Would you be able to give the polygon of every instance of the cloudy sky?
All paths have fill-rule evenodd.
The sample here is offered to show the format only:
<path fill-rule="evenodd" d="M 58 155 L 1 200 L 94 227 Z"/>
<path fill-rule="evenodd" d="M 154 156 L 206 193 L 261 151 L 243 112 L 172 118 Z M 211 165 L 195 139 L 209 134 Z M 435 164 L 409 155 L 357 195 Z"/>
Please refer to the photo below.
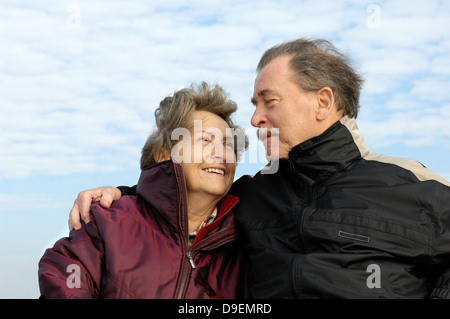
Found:
<path fill-rule="evenodd" d="M 353 59 L 354 65 L 366 78 L 358 123 L 372 152 L 415 159 L 450 180 L 449 156 L 450 152 L 450 5 L 449 0 L 409 1 L 304 1 L 300 0 L 218 1 L 149 1 L 42 1 L 1 0 L 0 7 L 0 298 L 37 298 L 39 294 L 37 279 L 37 264 L 45 249 L 67 233 L 67 217 L 78 191 L 104 185 L 134 185 L 139 175 L 140 150 L 153 125 L 153 113 L 162 98 L 180 88 L 199 81 L 221 84 L 239 105 L 236 121 L 252 136 L 254 132 L 249 122 L 253 109 L 250 100 L 257 62 L 262 53 L 273 45 L 300 37 L 328 39 Z M 255 173 L 264 163 L 263 157 L 249 157 L 262 147 L 252 138 L 250 152 L 238 168 L 237 176 Z"/>

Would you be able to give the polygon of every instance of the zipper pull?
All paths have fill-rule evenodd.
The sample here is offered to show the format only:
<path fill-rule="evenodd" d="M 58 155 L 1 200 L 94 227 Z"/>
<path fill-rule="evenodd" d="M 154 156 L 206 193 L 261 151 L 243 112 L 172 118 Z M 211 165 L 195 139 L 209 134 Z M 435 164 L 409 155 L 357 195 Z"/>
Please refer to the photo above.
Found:
<path fill-rule="evenodd" d="M 196 267 L 196 266 L 193 260 L 192 255 L 190 251 L 187 252 L 187 257 L 193 269 L 197 268 Z"/>

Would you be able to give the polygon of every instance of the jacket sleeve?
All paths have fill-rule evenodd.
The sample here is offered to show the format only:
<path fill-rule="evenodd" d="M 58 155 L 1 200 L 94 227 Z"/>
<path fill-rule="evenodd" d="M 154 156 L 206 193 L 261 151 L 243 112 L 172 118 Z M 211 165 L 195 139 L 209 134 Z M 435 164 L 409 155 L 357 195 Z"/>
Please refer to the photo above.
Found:
<path fill-rule="evenodd" d="M 39 266 L 38 273 L 41 298 L 76 299 L 80 298 L 85 299 L 98 297 L 101 280 L 101 272 L 104 253 L 103 243 L 100 237 L 95 221 L 91 216 L 91 221 L 87 225 L 83 225 L 81 229 L 71 231 L 68 238 L 63 238 L 56 242 L 53 248 L 47 249 L 39 262 Z"/>
<path fill-rule="evenodd" d="M 136 193 L 137 185 L 135 185 L 131 187 L 127 186 L 120 186 L 116 187 L 121 191 L 121 196 L 136 195 Z"/>
<path fill-rule="evenodd" d="M 439 211 L 437 213 L 437 219 L 436 240 L 434 248 L 434 257 L 437 262 L 437 267 L 440 269 L 439 274 L 440 274 L 436 282 L 434 290 L 432 292 L 430 298 L 450 299 L 450 187 L 443 187 L 442 195 L 439 207 Z"/>

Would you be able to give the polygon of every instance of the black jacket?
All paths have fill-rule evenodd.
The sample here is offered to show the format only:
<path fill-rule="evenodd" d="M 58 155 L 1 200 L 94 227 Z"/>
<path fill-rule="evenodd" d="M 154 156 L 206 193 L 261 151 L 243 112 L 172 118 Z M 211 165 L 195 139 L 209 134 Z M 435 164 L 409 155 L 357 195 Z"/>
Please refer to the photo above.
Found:
<path fill-rule="evenodd" d="M 289 158 L 280 160 L 277 174 L 258 174 L 253 177 L 245 176 L 236 181 L 230 193 L 241 197 L 236 210 L 237 222 L 246 239 L 251 262 L 251 293 L 254 298 L 405 298 L 450 297 L 450 187 L 446 180 L 426 169 L 419 163 L 406 159 L 389 157 L 370 153 L 358 130 L 354 119 L 344 117 L 321 135 L 298 145 L 291 150 Z"/>

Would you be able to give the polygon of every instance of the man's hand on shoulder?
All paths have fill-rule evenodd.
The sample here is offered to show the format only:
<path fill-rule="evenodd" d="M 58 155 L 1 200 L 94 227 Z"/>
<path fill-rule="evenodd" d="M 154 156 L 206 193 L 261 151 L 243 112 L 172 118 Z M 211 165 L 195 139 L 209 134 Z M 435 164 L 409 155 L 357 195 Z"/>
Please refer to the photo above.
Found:
<path fill-rule="evenodd" d="M 90 207 L 93 202 L 98 202 L 99 200 L 101 206 L 105 208 L 109 208 L 114 200 L 120 199 L 122 195 L 120 190 L 115 187 L 107 186 L 83 191 L 79 193 L 70 212 L 69 217 L 68 226 L 69 224 L 69 230 L 76 230 L 81 228 L 81 219 L 85 224 L 89 223 L 89 219 Z"/>

